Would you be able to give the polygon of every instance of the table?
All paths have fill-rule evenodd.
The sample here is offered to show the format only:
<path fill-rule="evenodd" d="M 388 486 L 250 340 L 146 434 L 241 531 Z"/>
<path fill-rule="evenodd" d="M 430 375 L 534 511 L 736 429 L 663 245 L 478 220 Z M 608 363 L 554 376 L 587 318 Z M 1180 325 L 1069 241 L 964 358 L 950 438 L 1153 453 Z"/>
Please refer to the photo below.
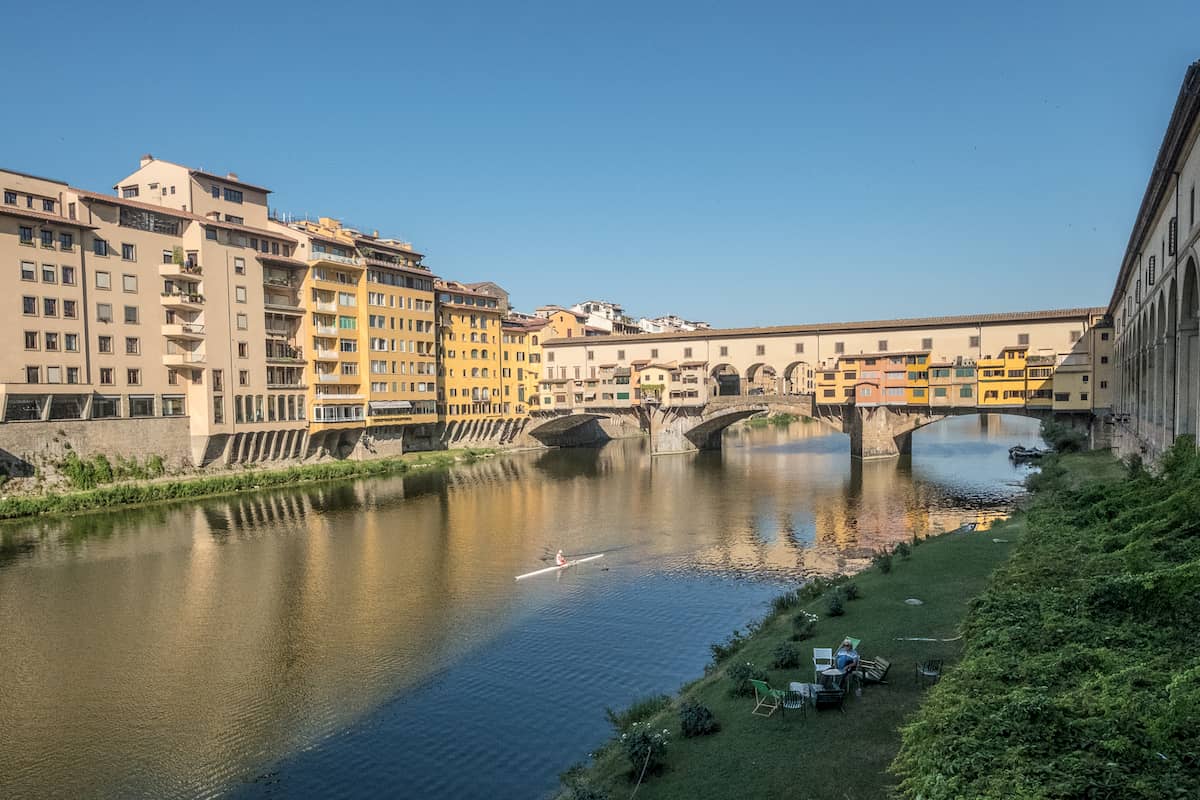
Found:
<path fill-rule="evenodd" d="M 815 706 L 816 695 L 821 687 L 819 684 L 800 682 L 791 682 L 789 685 L 789 691 L 795 692 L 799 694 Z"/>
<path fill-rule="evenodd" d="M 843 689 L 842 680 L 846 674 L 844 670 L 833 668 L 829 668 L 821 671 L 822 684 L 824 688 L 830 688 Z"/>

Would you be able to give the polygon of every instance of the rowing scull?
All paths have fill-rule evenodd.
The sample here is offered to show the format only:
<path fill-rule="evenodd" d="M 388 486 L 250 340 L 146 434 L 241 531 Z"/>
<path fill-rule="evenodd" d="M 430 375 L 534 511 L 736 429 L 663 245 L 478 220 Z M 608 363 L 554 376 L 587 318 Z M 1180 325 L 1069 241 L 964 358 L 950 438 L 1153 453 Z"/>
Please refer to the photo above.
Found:
<path fill-rule="evenodd" d="M 602 553 L 568 561 L 566 564 L 553 566 L 516 576 L 515 580 L 519 580 L 538 575 L 561 570 L 574 565 L 601 558 L 605 555 Z"/>

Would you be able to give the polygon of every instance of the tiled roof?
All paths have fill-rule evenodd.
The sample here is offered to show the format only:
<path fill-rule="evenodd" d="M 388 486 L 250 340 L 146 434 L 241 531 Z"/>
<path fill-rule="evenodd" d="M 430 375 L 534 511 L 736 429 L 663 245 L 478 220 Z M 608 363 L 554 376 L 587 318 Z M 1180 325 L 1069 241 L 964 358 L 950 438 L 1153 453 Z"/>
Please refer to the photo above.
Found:
<path fill-rule="evenodd" d="M 77 220 L 72 220 L 62 216 L 46 212 L 42 212 L 31 209 L 24 209 L 8 205 L 0 205 L 0 213 L 25 219 L 51 223 L 71 227 L 94 229 L 96 226 Z"/>
<path fill-rule="evenodd" d="M 238 179 L 230 177 L 195 169 L 189 169 L 189 174 L 223 182 L 234 185 L 269 194 L 272 190 L 256 185 L 247 183 Z"/>
<path fill-rule="evenodd" d="M 948 327 L 1018 322 L 1087 319 L 1103 315 L 1107 309 L 1096 307 L 918 318 L 832 323 L 699 330 L 652 334 L 611 335 L 610 340 L 634 340 L 641 342 L 718 339 L 746 336 L 778 336 L 918 328 Z M 559 338 L 546 342 L 558 346 L 591 346 L 596 342 L 571 338 Z"/>

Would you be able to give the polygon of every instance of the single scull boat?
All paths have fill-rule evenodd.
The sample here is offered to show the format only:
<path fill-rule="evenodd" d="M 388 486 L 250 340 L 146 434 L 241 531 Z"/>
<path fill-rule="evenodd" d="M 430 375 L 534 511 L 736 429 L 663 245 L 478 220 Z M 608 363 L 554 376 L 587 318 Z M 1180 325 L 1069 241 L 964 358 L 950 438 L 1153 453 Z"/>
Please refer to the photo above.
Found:
<path fill-rule="evenodd" d="M 538 575 L 561 570 L 574 565 L 601 558 L 605 555 L 602 553 L 581 558 L 571 560 L 560 566 L 558 565 L 545 568 L 528 573 L 516 576 L 515 580 L 519 580 Z"/>

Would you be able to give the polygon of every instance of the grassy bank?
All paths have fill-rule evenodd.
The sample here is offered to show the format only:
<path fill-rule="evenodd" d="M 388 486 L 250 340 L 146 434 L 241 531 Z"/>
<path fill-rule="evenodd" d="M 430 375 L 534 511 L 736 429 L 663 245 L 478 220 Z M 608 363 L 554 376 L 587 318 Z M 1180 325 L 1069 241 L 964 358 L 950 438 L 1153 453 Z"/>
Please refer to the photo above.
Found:
<path fill-rule="evenodd" d="M 637 798 L 672 798 L 795 797 L 863 800 L 890 796 L 896 781 L 887 771 L 899 745 L 899 729 L 929 691 L 914 684 L 914 663 L 936 657 L 952 664 L 961 654 L 960 641 L 899 641 L 900 637 L 956 638 L 971 598 L 983 589 L 992 573 L 1021 538 L 1024 524 L 1018 516 L 985 532 L 944 534 L 911 548 L 911 556 L 895 555 L 886 574 L 879 565 L 850 579 L 860 596 L 843 602 L 843 616 L 828 616 L 831 595 L 847 596 L 846 586 L 830 588 L 814 597 L 804 595 L 794 607 L 783 603 L 732 652 L 713 665 L 705 677 L 688 686 L 665 707 L 647 702 L 643 712 L 624 716 L 618 723 L 622 731 L 641 716 L 654 731 L 667 730 L 669 740 L 661 773 L 649 775 L 637 792 Z M 829 711 L 761 717 L 752 715 L 753 697 L 731 697 L 730 668 L 748 661 L 765 670 L 770 686 L 785 689 L 790 681 L 812 682 L 812 647 L 834 647 L 846 634 L 862 638 L 861 654 L 864 658 L 883 657 L 893 662 L 887 685 L 865 687 L 862 697 L 848 697 L 844 713 Z M 570 772 L 563 798 L 628 798 L 637 779 L 622 743 L 615 739 L 598 752 L 591 767 Z M 699 703 L 711 710 L 721 728 L 714 734 L 693 738 L 681 737 L 680 708 L 683 703 Z M 809 638 L 794 642 L 795 620 L 804 610 L 817 615 Z M 799 664 L 785 668 L 772 666 L 780 654 L 787 660 L 786 644 L 798 650 Z M 905 604 L 908 597 L 922 600 L 922 605 Z"/>
<path fill-rule="evenodd" d="M 117 483 L 86 491 L 8 497 L 0 501 L 0 521 L 50 514 L 70 514 L 176 500 L 195 499 L 239 492 L 351 478 L 400 474 L 411 471 L 445 468 L 458 461 L 471 461 L 494 452 L 489 450 L 451 450 L 407 454 L 400 457 L 361 461 L 336 461 L 274 469 L 251 468 L 217 475 L 188 477 L 144 482 Z"/>
<path fill-rule="evenodd" d="M 1039 489 L 1026 514 L 1027 534 L 975 605 L 965 628 L 965 655 L 957 669 L 934 691 L 906 730 L 896 765 L 905 797 L 939 800 L 954 798 L 1200 798 L 1200 652 L 1195 631 L 1200 614 L 1200 461 L 1191 441 L 1180 443 L 1163 458 L 1161 476 L 1153 477 L 1134 465 L 1121 475 L 1084 457 L 1051 461 L 1034 483 Z M 1088 482 L 1079 476 L 1105 471 L 1104 480 Z"/>

